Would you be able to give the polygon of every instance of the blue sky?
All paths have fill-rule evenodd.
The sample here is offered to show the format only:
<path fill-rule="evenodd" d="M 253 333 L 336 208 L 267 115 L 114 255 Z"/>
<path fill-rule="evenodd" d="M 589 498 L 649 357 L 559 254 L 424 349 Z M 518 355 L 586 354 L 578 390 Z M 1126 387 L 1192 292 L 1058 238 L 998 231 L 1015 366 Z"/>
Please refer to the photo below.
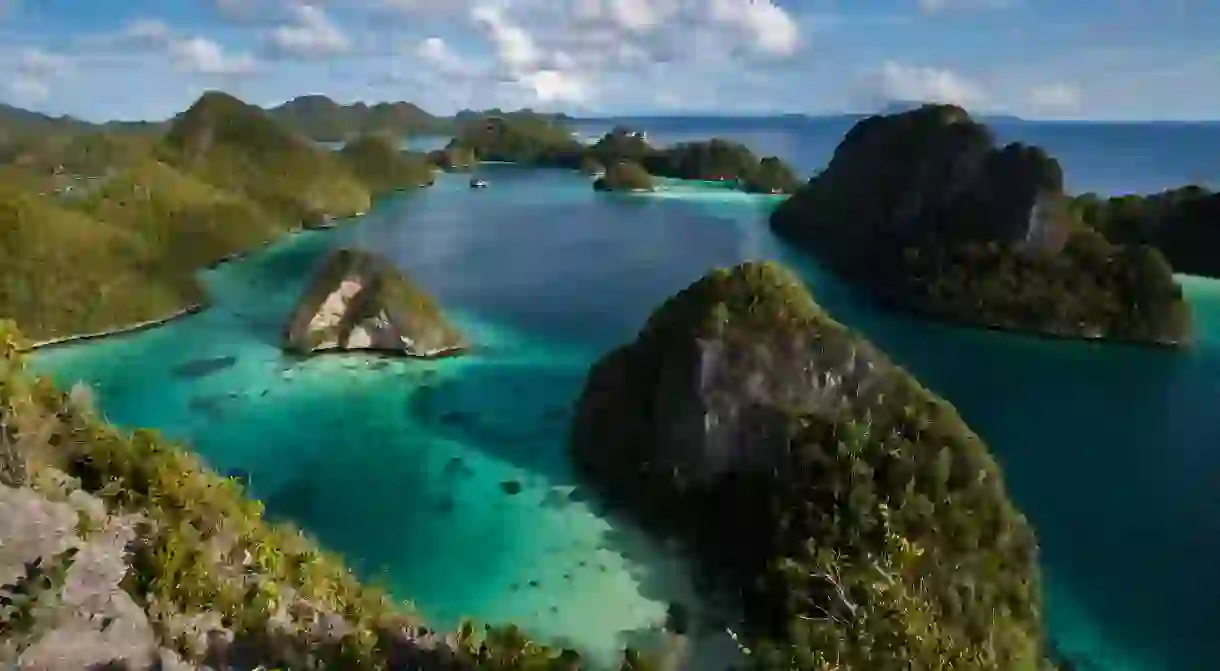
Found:
<path fill-rule="evenodd" d="M 1220 117 L 1220 0 L 601 0 L 72 0 L 0 0 L 0 100 L 29 108 L 90 118 L 164 118 L 182 109 L 204 90 L 220 87 L 256 104 L 273 104 L 304 93 L 322 93 L 342 101 L 409 100 L 437 113 L 494 106 L 610 113 L 819 113 L 870 110 L 890 99 L 933 99 L 961 103 L 973 110 L 1052 118 L 1137 119 L 1199 119 Z"/>

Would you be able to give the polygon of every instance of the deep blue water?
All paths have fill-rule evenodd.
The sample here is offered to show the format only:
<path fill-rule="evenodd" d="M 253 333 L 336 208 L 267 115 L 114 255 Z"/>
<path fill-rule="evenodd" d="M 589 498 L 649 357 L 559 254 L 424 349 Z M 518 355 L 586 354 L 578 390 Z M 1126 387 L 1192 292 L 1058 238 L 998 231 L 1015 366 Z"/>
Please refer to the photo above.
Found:
<path fill-rule="evenodd" d="M 84 378 L 98 386 L 104 411 L 121 424 L 156 426 L 191 441 L 218 469 L 243 468 L 272 513 L 295 520 L 442 625 L 464 614 L 491 621 L 515 620 L 544 635 L 567 638 L 603 657 L 662 617 L 669 599 L 696 603 L 681 562 L 648 543 L 623 522 L 605 519 L 574 481 L 564 456 L 565 416 L 590 362 L 603 350 L 632 337 L 654 306 L 713 266 L 760 258 L 777 258 L 800 268 L 819 301 L 840 320 L 861 331 L 953 403 L 997 452 L 1015 499 L 1036 525 L 1042 543 L 1051 636 L 1070 655 L 1104 669 L 1211 669 L 1220 645 L 1220 589 L 1214 588 L 1220 550 L 1220 282 L 1187 280 L 1202 337 L 1193 351 L 1177 352 L 1048 340 L 935 325 L 883 313 L 770 236 L 764 218 L 775 200 L 690 185 L 640 197 L 592 193 L 586 177 L 564 172 L 486 165 L 492 188 L 471 192 L 461 176 L 443 177 L 435 188 L 382 203 L 361 221 L 327 232 L 302 234 L 257 256 L 205 275 L 218 306 L 208 312 L 147 333 L 44 352 L 37 363 L 63 382 Z M 475 356 L 438 362 L 381 364 L 357 356 L 285 362 L 274 345 L 281 320 L 320 255 L 336 245 L 358 245 L 390 255 L 439 299 L 482 348 Z M 838 140 L 832 134 L 744 127 L 719 130 L 813 170 Z M 1062 147 L 1076 147 L 1078 165 L 1103 165 L 1116 142 L 1058 130 Z M 1162 187 L 1195 166 L 1166 160 L 1157 176 L 1146 167 L 1134 189 Z M 186 361 L 233 356 L 234 365 L 199 378 L 181 374 Z M 657 137 L 706 136 L 710 128 L 642 128 Z M 1081 170 L 1072 183 L 1111 179 Z M 521 494 L 507 494 L 510 479 L 524 485 Z M 1153 134 L 1148 152 L 1167 141 Z"/>
<path fill-rule="evenodd" d="M 989 123 L 1001 142 L 1019 141 L 1044 147 L 1063 164 L 1068 189 L 1074 192 L 1093 191 L 1112 194 L 1164 189 L 1191 183 L 1220 187 L 1220 122 L 1195 123 L 1139 122 L 1091 123 L 1000 120 Z M 823 167 L 843 135 L 856 120 L 847 116 L 799 119 L 767 118 L 753 119 L 627 118 L 610 121 L 581 121 L 576 127 L 583 136 L 598 136 L 617 123 L 648 132 L 650 141 L 661 143 L 703 139 L 716 135 L 740 140 L 760 153 L 780 156 L 807 174 Z"/>

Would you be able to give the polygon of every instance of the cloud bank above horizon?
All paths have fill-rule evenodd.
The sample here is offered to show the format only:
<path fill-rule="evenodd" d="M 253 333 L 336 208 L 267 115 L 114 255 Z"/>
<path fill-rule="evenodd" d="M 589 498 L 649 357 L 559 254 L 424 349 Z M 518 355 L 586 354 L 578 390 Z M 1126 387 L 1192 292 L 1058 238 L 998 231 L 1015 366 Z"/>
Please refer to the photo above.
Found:
<path fill-rule="evenodd" d="M 1220 7 L 1214 0 L 1086 0 L 1073 4 L 1034 0 L 879 0 L 863 4 L 832 0 L 133 0 L 108 6 L 77 0 L 4 0 L 0 5 L 1 100 L 14 105 L 90 119 L 163 119 L 182 109 L 206 89 L 221 88 L 257 104 L 275 104 L 304 93 L 322 93 L 340 101 L 407 100 L 443 115 L 463 108 L 526 107 L 583 114 L 744 114 L 868 112 L 893 100 L 933 100 L 963 104 L 973 111 L 1015 114 L 1032 118 L 1199 119 L 1220 117 Z"/>

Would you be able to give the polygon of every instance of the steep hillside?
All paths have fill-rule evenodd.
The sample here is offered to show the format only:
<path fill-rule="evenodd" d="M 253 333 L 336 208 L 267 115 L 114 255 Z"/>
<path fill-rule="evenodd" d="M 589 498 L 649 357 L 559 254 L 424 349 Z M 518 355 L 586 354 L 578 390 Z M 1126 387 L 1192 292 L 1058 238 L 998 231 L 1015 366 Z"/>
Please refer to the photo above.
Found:
<path fill-rule="evenodd" d="M 307 95 L 295 98 L 278 106 L 267 109 L 268 116 L 293 131 L 318 141 L 343 141 L 362 134 L 385 133 L 398 137 L 415 134 L 443 133 L 451 131 L 452 125 L 449 120 L 436 117 L 414 104 L 405 102 L 381 103 L 370 105 L 362 102 L 344 106 L 323 95 Z"/>
<path fill-rule="evenodd" d="M 247 196 L 273 213 L 293 222 L 317 222 L 329 216 L 344 216 L 366 211 L 369 206 L 370 192 L 343 166 L 338 158 L 278 124 L 260 109 L 221 92 L 209 92 L 175 120 L 163 140 L 162 154 L 167 162 L 211 184 Z"/>

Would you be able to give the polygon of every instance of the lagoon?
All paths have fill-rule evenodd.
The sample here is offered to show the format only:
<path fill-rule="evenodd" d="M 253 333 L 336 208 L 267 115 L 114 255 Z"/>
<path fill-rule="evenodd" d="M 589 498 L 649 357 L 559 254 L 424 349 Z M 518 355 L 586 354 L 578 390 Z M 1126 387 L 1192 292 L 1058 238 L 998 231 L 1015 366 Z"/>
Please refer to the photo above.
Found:
<path fill-rule="evenodd" d="M 466 615 L 490 622 L 514 621 L 541 635 L 570 641 L 601 659 L 663 618 L 668 601 L 697 602 L 682 562 L 644 539 L 628 524 L 608 518 L 576 483 L 565 458 L 566 419 L 589 364 L 606 349 L 632 337 L 654 306 L 713 267 L 761 257 L 779 259 L 801 269 L 818 300 L 838 319 L 862 332 L 954 405 L 995 450 L 1017 503 L 1033 521 L 1042 543 L 1050 632 L 1056 646 L 1086 669 L 1203 669 L 1213 660 L 1220 602 L 1206 580 L 1220 560 L 1220 299 L 1220 281 L 1183 278 L 1201 332 L 1196 346 L 1186 353 L 1036 338 L 943 326 L 884 313 L 771 236 L 764 220 L 775 199 L 676 182 L 660 193 L 640 196 L 594 193 L 580 174 L 499 165 L 480 168 L 492 188 L 471 192 L 462 175 L 444 176 L 432 188 L 386 200 L 361 220 L 329 231 L 303 232 L 258 254 L 204 273 L 215 307 L 151 331 L 40 352 L 35 365 L 65 384 L 81 378 L 96 386 L 103 411 L 121 425 L 155 427 L 190 442 L 218 471 L 242 470 L 271 514 L 293 520 L 443 627 Z M 473 356 L 432 362 L 392 361 L 361 356 L 287 360 L 276 347 L 284 316 L 321 256 L 336 246 L 358 246 L 390 255 L 442 302 L 480 348 Z M 715 639 L 703 647 L 724 664 Z"/>

